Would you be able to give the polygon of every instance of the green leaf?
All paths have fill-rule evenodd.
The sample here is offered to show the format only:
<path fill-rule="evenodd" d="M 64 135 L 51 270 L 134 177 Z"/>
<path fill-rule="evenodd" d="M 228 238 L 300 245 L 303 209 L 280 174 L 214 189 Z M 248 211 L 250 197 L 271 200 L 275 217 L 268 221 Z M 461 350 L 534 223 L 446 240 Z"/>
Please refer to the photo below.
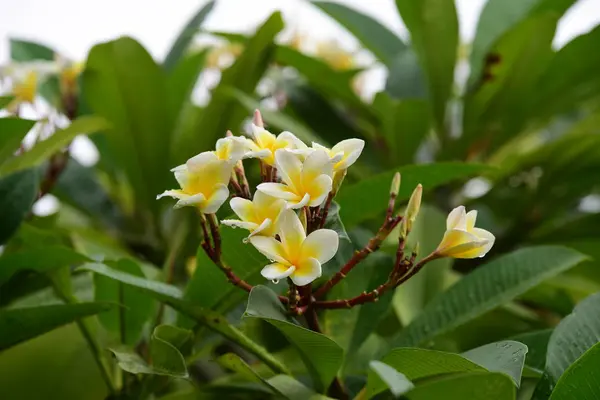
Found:
<path fill-rule="evenodd" d="M 398 335 L 394 342 L 394 346 L 414 346 L 451 330 L 486 313 L 524 293 L 541 282 L 570 268 L 585 260 L 585 256 L 573 250 L 558 246 L 538 246 L 518 250 L 498 258 L 473 271 L 429 303 L 418 317 Z"/>
<path fill-rule="evenodd" d="M 470 82 L 472 85 L 478 79 L 481 73 L 486 55 L 490 52 L 495 43 L 503 37 L 508 31 L 512 29 L 520 22 L 528 17 L 547 11 L 554 11 L 561 16 L 576 0 L 535 0 L 531 1 L 509 0 L 491 0 L 486 2 L 478 21 L 475 37 L 472 44 L 470 58 L 471 69 Z"/>
<path fill-rule="evenodd" d="M 97 314 L 111 309 L 113 305 L 106 303 L 81 303 L 79 304 L 51 305 L 23 308 L 0 310 L 0 351 L 43 334 L 61 326 L 75 321 L 81 318 Z"/>
<path fill-rule="evenodd" d="M 163 325 L 155 328 L 150 343 L 150 354 L 154 371 L 174 377 L 185 378 L 189 376 L 187 369 L 185 360 L 179 349 L 182 346 L 187 342 L 191 343 L 192 335 L 192 331 L 185 331 L 178 328 Z"/>
<path fill-rule="evenodd" d="M 410 32 L 412 45 L 418 57 L 427 80 L 429 96 L 431 100 L 433 114 L 439 137 L 446 133 L 445 124 L 445 113 L 448 100 L 451 96 L 454 79 L 454 69 L 456 61 L 459 39 L 458 21 L 453 0 L 424 0 L 420 1 L 404 0 L 396 0 L 396 5 L 403 21 Z"/>
<path fill-rule="evenodd" d="M 0 96 L 0 110 L 4 108 L 10 104 L 14 99 L 14 96 L 6 95 L 8 96 Z M 4 129 L 3 127 L 2 132 Z M 3 138 L 2 140 L 4 140 Z"/>
<path fill-rule="evenodd" d="M 140 206 L 145 206 L 151 209 L 157 208 L 156 195 L 164 191 L 171 178 L 169 170 L 172 166 L 168 157 L 173 125 L 173 117 L 170 111 L 166 74 L 139 43 L 127 37 L 94 46 L 90 51 L 82 78 L 84 93 L 86 100 L 93 112 L 105 118 L 112 126 L 105 133 L 107 151 L 113 156 L 116 167 L 124 171 L 128 180 L 132 187 L 135 201 Z"/>
<path fill-rule="evenodd" d="M 168 325 L 160 325 L 155 328 L 150 340 L 150 357 L 151 363 L 149 364 L 138 354 L 128 348 L 109 349 L 115 356 L 120 368 L 133 374 L 143 374 L 164 375 L 179 378 L 188 378 L 189 376 L 184 358 L 180 350 L 182 346 L 187 344 L 191 347 L 192 336 L 192 332 Z"/>
<path fill-rule="evenodd" d="M 2 165 L 6 159 L 12 156 L 19 147 L 24 137 L 31 129 L 35 125 L 36 121 L 14 118 L 0 118 L 0 165 Z"/>
<path fill-rule="evenodd" d="M 349 31 L 377 58 L 383 63 L 389 66 L 396 55 L 405 50 L 406 46 L 402 40 L 378 21 L 370 17 L 342 4 L 330 2 L 318 1 L 312 1 L 312 4 L 316 6 L 329 15 Z"/>
<path fill-rule="evenodd" d="M 597 96 L 600 83 L 597 72 L 600 67 L 600 55 L 593 50 L 600 39 L 600 26 L 591 31 L 574 39 L 556 53 L 550 62 L 546 70 L 540 77 L 535 89 L 532 111 L 542 117 L 548 118 L 569 110 L 589 99 Z"/>
<path fill-rule="evenodd" d="M 430 125 L 428 106 L 427 102 L 423 100 L 407 100 L 399 101 L 392 99 L 386 92 L 381 92 L 376 95 L 373 104 L 374 108 L 378 114 L 381 122 L 382 128 L 381 132 L 387 145 L 386 148 L 390 165 L 395 165 L 410 164 L 414 162 L 416 153 L 429 131 Z"/>
<path fill-rule="evenodd" d="M 370 369 L 376 373 L 389 389 L 392 394 L 396 397 L 398 397 L 404 394 L 414 388 L 414 384 L 409 380 L 407 379 L 405 375 L 399 372 L 394 368 L 380 361 L 372 361 L 370 364 Z"/>
<path fill-rule="evenodd" d="M 11 173 L 33 167 L 40 164 L 51 156 L 65 147 L 78 135 L 83 134 L 91 134 L 106 129 L 108 126 L 107 122 L 102 118 L 90 116 L 84 116 L 74 121 L 67 128 L 56 131 L 47 139 L 37 143 L 32 149 L 20 155 L 7 160 L 0 168 L 0 176 L 4 176 Z"/>
<path fill-rule="evenodd" d="M 549 400 L 568 400 L 572 399 L 585 400 L 592 400 L 600 398 L 600 370 L 597 365 L 600 365 L 600 343 L 597 343 L 583 354 L 578 360 L 569 367 L 558 381 Z"/>
<path fill-rule="evenodd" d="M 547 12 L 525 20 L 516 27 L 508 32 L 498 41 L 490 52 L 498 62 L 490 64 L 487 68 L 485 79 L 472 91 L 465 98 L 462 136 L 456 141 L 456 149 L 450 149 L 454 151 L 460 150 L 461 158 L 475 150 L 486 155 L 502 146 L 505 142 L 522 131 L 525 123 L 530 114 L 529 105 L 534 84 L 546 67 L 552 56 L 551 44 L 560 15 L 553 12 Z"/>
<path fill-rule="evenodd" d="M 44 45 L 30 41 L 18 39 L 10 38 L 10 56 L 13 61 L 20 62 L 25 62 L 38 60 L 55 61 L 55 51 Z"/>
<path fill-rule="evenodd" d="M 81 264 L 88 261 L 88 258 L 66 247 L 60 246 L 42 246 L 13 253 L 9 253 L 0 257 L 0 286 L 8 281 L 15 274 L 22 271 L 34 271 L 40 273 L 48 272 L 62 267 Z"/>
<path fill-rule="evenodd" d="M 275 293 L 266 287 L 260 285 L 253 288 L 248 301 L 248 306 L 245 313 L 246 317 L 260 318 L 275 326 L 293 345 L 299 353 L 311 374 L 314 385 L 322 390 L 328 387 L 335 377 L 343 362 L 343 350 L 335 342 L 324 335 L 307 329 L 289 321 L 286 317 L 286 311 Z"/>
<path fill-rule="evenodd" d="M 185 53 L 204 20 L 213 9 L 215 2 L 211 0 L 208 2 L 191 18 L 177 37 L 165 59 L 163 65 L 166 70 L 173 70 L 183 57 Z"/>
<path fill-rule="evenodd" d="M 22 221 L 26 217 L 38 195 L 38 175 L 36 170 L 30 169 L 12 174 L 4 178 L 0 179 L 0 245 L 4 244 L 18 228 Z"/>
<path fill-rule="evenodd" d="M 222 367 L 233 371 L 244 377 L 248 381 L 262 384 L 275 394 L 287 397 L 276 388 L 263 378 L 247 363 L 238 355 L 233 353 L 226 353 L 218 358 L 217 361 Z"/>
<path fill-rule="evenodd" d="M 429 400 L 433 399 L 456 400 L 488 400 L 492 399 L 497 400 L 515 400 L 515 390 L 510 378 L 503 374 L 495 373 L 470 373 L 445 377 L 420 385 L 405 395 L 408 400 Z"/>
<path fill-rule="evenodd" d="M 141 278 L 110 268 L 105 265 L 96 263 L 94 264 L 86 264 L 79 269 L 90 271 L 113 279 L 144 292 L 212 330 L 235 342 L 241 347 L 254 354 L 277 373 L 287 373 L 287 368 L 274 358 L 263 348 L 251 340 L 240 331 L 228 323 L 226 319 L 218 313 L 198 306 L 182 299 L 183 295 L 179 289 L 173 286 L 166 284 Z"/>
<path fill-rule="evenodd" d="M 499 342 L 487 344 L 463 353 L 462 356 L 471 361 L 483 367 L 488 371 L 504 373 L 512 379 L 516 387 L 520 387 L 524 364 L 526 355 L 528 351 L 528 347 L 525 344 L 514 341 L 508 340 Z"/>
<path fill-rule="evenodd" d="M 600 341 L 600 321 L 597 317 L 600 306 L 600 293 L 588 297 L 577 305 L 569 316 L 565 317 L 555 329 L 550 338 L 546 358 L 546 372 L 553 381 L 557 382 L 570 365 L 576 361 L 587 350 Z"/>
<path fill-rule="evenodd" d="M 134 345 L 138 340 L 146 322 L 151 316 L 153 312 L 153 303 L 152 299 L 143 293 L 104 276 L 100 275 L 94 275 L 94 288 L 95 300 L 101 302 L 112 302 L 122 305 L 119 308 L 102 314 L 99 317 L 100 322 L 110 331 L 118 333 L 122 344 Z M 112 268 L 139 277 L 145 277 L 139 265 L 132 260 L 124 259 L 111 263 Z"/>
<path fill-rule="evenodd" d="M 276 12 L 257 30 L 256 34 L 247 41 L 243 52 L 237 59 L 234 64 L 223 72 L 218 86 L 213 90 L 211 101 L 195 119 L 190 129 L 180 132 L 176 140 L 175 155 L 175 161 L 180 162 L 200 152 L 213 147 L 217 139 L 224 136 L 227 130 L 237 130 L 247 115 L 245 108 L 240 105 L 223 88 L 233 87 L 247 94 L 253 93 L 257 84 L 272 61 L 275 49 L 274 38 L 283 28 L 283 23 L 280 12 Z M 198 132 L 202 132 L 202 136 L 198 138 Z"/>
<path fill-rule="evenodd" d="M 528 350 L 525 361 L 525 365 L 539 372 L 543 371 L 546 361 L 546 356 L 548 345 L 553 329 L 545 329 L 539 331 L 529 332 L 512 337 L 512 340 L 525 344 L 528 348 Z"/>
<path fill-rule="evenodd" d="M 409 381 L 414 381 L 429 377 L 468 372 L 475 372 L 479 371 L 484 372 L 484 368 L 476 364 L 457 354 L 431 350 L 412 348 L 398 348 L 393 350 L 382 359 L 382 362 L 392 367 L 404 375 Z M 386 385 L 379 375 L 369 370 L 367 388 L 367 394 L 369 398 L 385 390 Z"/>
<path fill-rule="evenodd" d="M 359 183 L 342 187 L 335 200 L 340 204 L 342 219 L 348 229 L 363 221 L 384 213 L 388 203 L 390 186 L 395 172 L 400 172 L 402 176 L 402 182 L 398 197 L 398 202 L 409 198 L 417 184 L 421 183 L 426 190 L 458 179 L 465 178 L 489 171 L 489 167 L 481 164 L 447 163 L 438 163 L 425 165 L 410 165 L 379 174 L 371 178 L 361 180 Z"/>
<path fill-rule="evenodd" d="M 172 113 L 177 118 L 183 118 L 185 112 L 185 108 L 191 100 L 191 96 L 194 88 L 202 71 L 208 51 L 206 50 L 191 54 L 181 59 L 169 74 L 167 80 L 169 95 L 169 101 Z"/>
<path fill-rule="evenodd" d="M 272 386 L 290 400 L 333 400 L 332 398 L 319 394 L 291 377 L 286 375 L 277 375 L 267 380 L 268 384 Z"/>
<path fill-rule="evenodd" d="M 389 71 L 385 86 L 385 92 L 389 94 L 392 98 L 399 99 L 415 99 L 424 100 L 428 98 L 428 92 L 427 83 L 417 55 L 411 46 L 404 51 L 397 55 L 389 67 Z"/>

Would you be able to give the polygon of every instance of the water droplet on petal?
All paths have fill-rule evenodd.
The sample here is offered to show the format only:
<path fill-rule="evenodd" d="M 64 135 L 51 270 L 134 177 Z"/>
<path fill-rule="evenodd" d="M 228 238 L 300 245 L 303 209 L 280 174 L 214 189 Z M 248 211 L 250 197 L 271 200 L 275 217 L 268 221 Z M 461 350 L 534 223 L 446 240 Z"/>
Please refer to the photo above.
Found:
<path fill-rule="evenodd" d="M 272 282 L 274 284 L 278 284 L 279 283 L 279 279 L 273 279 Z"/>

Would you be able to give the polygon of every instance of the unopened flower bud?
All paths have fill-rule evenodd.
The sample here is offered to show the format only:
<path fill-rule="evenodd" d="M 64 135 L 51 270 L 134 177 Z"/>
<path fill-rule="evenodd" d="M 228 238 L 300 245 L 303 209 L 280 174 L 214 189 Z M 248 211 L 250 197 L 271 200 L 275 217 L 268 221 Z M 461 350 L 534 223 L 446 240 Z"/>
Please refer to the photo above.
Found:
<path fill-rule="evenodd" d="M 418 184 L 411 196 L 408 203 L 403 221 L 403 224 L 406 224 L 406 228 L 407 232 L 410 232 L 418 214 L 420 207 L 422 195 L 422 185 Z"/>
<path fill-rule="evenodd" d="M 253 124 L 258 127 L 263 128 L 264 128 L 264 124 L 261 113 L 260 112 L 257 108 L 254 112 L 253 120 Z"/>
<path fill-rule="evenodd" d="M 401 181 L 401 176 L 399 172 L 396 172 L 396 173 L 393 178 L 390 190 L 390 195 L 394 197 L 398 195 L 400 187 Z"/>

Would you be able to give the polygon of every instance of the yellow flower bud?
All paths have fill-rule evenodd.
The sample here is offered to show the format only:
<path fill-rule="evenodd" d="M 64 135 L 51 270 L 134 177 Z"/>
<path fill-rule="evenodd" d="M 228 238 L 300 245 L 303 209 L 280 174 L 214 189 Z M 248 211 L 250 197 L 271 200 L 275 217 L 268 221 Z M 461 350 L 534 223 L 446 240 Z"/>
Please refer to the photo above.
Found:
<path fill-rule="evenodd" d="M 441 242 L 435 252 L 440 256 L 458 258 L 469 258 L 484 257 L 494 244 L 495 239 L 494 235 L 486 230 L 475 227 L 475 223 L 477 214 L 475 210 L 466 213 L 464 206 L 459 206 L 450 213 L 447 219 L 447 229 Z"/>
<path fill-rule="evenodd" d="M 398 195 L 401 183 L 401 176 L 399 172 L 396 172 L 392 181 L 391 187 L 390 190 L 390 195 L 395 197 Z"/>

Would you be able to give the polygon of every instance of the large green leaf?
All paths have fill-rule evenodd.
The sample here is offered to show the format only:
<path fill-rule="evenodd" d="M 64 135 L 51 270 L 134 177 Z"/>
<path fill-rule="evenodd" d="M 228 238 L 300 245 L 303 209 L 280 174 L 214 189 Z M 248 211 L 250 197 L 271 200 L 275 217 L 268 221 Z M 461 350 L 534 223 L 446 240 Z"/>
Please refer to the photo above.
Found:
<path fill-rule="evenodd" d="M 428 91 L 426 79 L 423 70 L 420 65 L 417 55 L 411 46 L 404 51 L 397 55 L 389 67 L 389 71 L 385 86 L 385 92 L 389 94 L 392 98 L 399 99 L 415 99 L 424 100 L 428 98 Z"/>
<path fill-rule="evenodd" d="M 237 59 L 233 65 L 223 72 L 218 86 L 213 90 L 211 100 L 204 110 L 198 114 L 191 125 L 191 129 L 187 129 L 177 133 L 175 149 L 175 162 L 181 162 L 199 152 L 213 147 L 217 139 L 224 136 L 227 130 L 237 130 L 247 115 L 245 108 L 240 105 L 223 89 L 233 87 L 245 93 L 253 93 L 256 86 L 272 60 L 275 49 L 274 38 L 283 28 L 283 22 L 280 13 L 276 12 L 258 29 L 255 35 L 246 41 L 244 51 Z"/>
<path fill-rule="evenodd" d="M 111 309 L 113 305 L 106 303 L 82 303 L 78 304 L 52 305 L 23 308 L 0 310 L 0 351 L 8 348 L 24 341 L 28 340 L 66 324 L 73 322 L 81 318 L 97 314 Z"/>
<path fill-rule="evenodd" d="M 17 229 L 23 220 L 30 211 L 32 206 L 38 195 L 38 175 L 36 170 L 30 169 L 12 174 L 4 178 L 0 179 L 0 245 L 5 243 Z"/>
<path fill-rule="evenodd" d="M 256 382 L 264 385 L 275 394 L 284 396 L 284 397 L 288 398 L 259 374 L 246 362 L 238 355 L 233 353 L 226 353 L 218 358 L 217 361 L 222 367 L 233 371 L 242 376 L 247 380 L 251 382 Z"/>
<path fill-rule="evenodd" d="M 407 377 L 410 381 L 414 381 L 433 376 L 440 376 L 446 374 L 453 374 L 478 371 L 485 372 L 484 368 L 476 364 L 457 354 L 431 350 L 412 348 L 397 348 L 388 353 L 382 360 L 382 362 L 394 368 Z M 379 375 L 369 370 L 367 388 L 367 396 L 371 397 L 385 390 L 386 385 L 381 379 Z"/>
<path fill-rule="evenodd" d="M 165 59 L 163 65 L 166 70 L 173 70 L 183 57 L 184 57 L 185 53 L 204 20 L 213 9 L 215 2 L 212 0 L 202 6 L 202 8 L 191 18 L 177 37 Z"/>
<path fill-rule="evenodd" d="M 438 133 L 441 137 L 446 133 L 445 124 L 445 117 L 447 102 L 451 96 L 454 79 L 454 71 L 459 41 L 459 29 L 454 0 L 424 0 L 420 1 L 404 0 L 395 0 L 398 10 L 411 35 L 411 44 L 419 59 L 427 80 L 429 96 L 431 103 Z"/>
<path fill-rule="evenodd" d="M 556 383 L 570 365 L 576 361 L 584 352 L 600 341 L 600 321 L 597 317 L 600 307 L 600 294 L 595 294 L 587 298 L 578 304 L 570 315 L 563 319 L 560 324 L 556 327 L 550 338 L 546 358 L 546 371 L 550 378 Z"/>
<path fill-rule="evenodd" d="M 411 165 L 402 167 L 395 170 L 382 173 L 352 185 L 343 186 L 335 200 L 340 204 L 342 219 L 347 227 L 351 228 L 360 222 L 384 213 L 388 203 L 390 186 L 395 172 L 400 172 L 402 176 L 402 182 L 397 201 L 408 199 L 416 186 L 421 183 L 426 191 L 436 186 L 455 180 L 472 176 L 488 171 L 489 167 L 479 164 L 449 163 L 438 163 L 425 165 Z"/>
<path fill-rule="evenodd" d="M 477 153 L 488 154 L 522 131 L 529 116 L 529 103 L 534 84 L 546 67 L 552 56 L 551 44 L 560 15 L 554 12 L 545 12 L 525 20 L 509 31 L 495 44 L 491 51 L 498 62 L 489 65 L 484 78 L 467 96 L 465 100 L 463 120 L 463 134 L 457 142 L 458 149 L 456 155 L 463 157 Z"/>
<path fill-rule="evenodd" d="M 136 204 L 152 208 L 157 207 L 156 195 L 164 191 L 170 175 L 169 151 L 171 130 L 173 126 L 173 117 L 170 112 L 166 74 L 139 43 L 127 36 L 119 39 L 94 46 L 90 51 L 83 76 L 83 92 L 89 105 L 94 112 L 109 121 L 112 127 L 105 132 L 108 149 L 118 167 L 124 171 L 133 189 Z"/>
<path fill-rule="evenodd" d="M 475 270 L 430 302 L 416 319 L 398 335 L 394 342 L 394 346 L 415 346 L 438 335 L 449 331 L 513 299 L 543 281 L 572 267 L 585 260 L 585 256 L 573 250 L 558 246 L 539 246 L 522 249 L 500 257 Z"/>
<path fill-rule="evenodd" d="M 600 343 L 597 343 L 583 354 L 579 359 L 568 368 L 559 380 L 551 395 L 550 400 L 568 400 L 572 399 L 585 400 L 594 400 L 600 398 L 600 370 L 597 365 L 600 365 Z"/>
<path fill-rule="evenodd" d="M 290 400 L 333 400 L 332 398 L 319 394 L 291 377 L 286 375 L 277 375 L 267 380 L 268 384 L 272 386 Z"/>
<path fill-rule="evenodd" d="M 427 102 L 423 100 L 404 100 L 400 101 L 392 99 L 387 93 L 383 92 L 377 94 L 373 103 L 373 107 L 378 114 L 381 122 L 382 128 L 381 132 L 386 143 L 386 152 L 389 159 L 388 164 L 392 165 L 413 164 L 417 150 L 429 131 L 430 125 L 430 120 Z"/>
<path fill-rule="evenodd" d="M 44 45 L 30 41 L 20 39 L 10 38 L 10 56 L 13 61 L 21 62 L 25 62 L 37 60 L 54 61 L 55 59 L 55 51 Z"/>
<path fill-rule="evenodd" d="M 478 21 L 475 37 L 472 44 L 470 58 L 471 68 L 470 83 L 473 84 L 479 77 L 484 64 L 485 58 L 496 42 L 517 25 L 521 21 L 529 16 L 548 11 L 553 11 L 561 15 L 577 0 L 534 0 L 530 1 L 512 0 L 489 0 L 485 4 Z"/>
<path fill-rule="evenodd" d="M 527 346 L 528 350 L 525 361 L 525 365 L 533 369 L 537 372 L 543 371 L 546 361 L 546 356 L 549 340 L 554 329 L 545 329 L 538 331 L 530 332 L 512 337 L 512 340 L 523 343 Z"/>
<path fill-rule="evenodd" d="M 39 273 L 43 273 L 52 271 L 62 267 L 81 264 L 88 261 L 88 258 L 66 247 L 58 246 L 43 246 L 35 248 L 23 250 L 19 252 L 6 254 L 0 257 L 0 286 L 5 283 L 15 274 L 22 271 L 34 271 Z"/>
<path fill-rule="evenodd" d="M 429 400 L 433 399 L 456 400 L 462 400 L 466 399 L 473 400 L 515 400 L 515 390 L 510 378 L 503 374 L 497 373 L 470 373 L 448 376 L 420 385 L 405 395 L 408 400 Z"/>
<path fill-rule="evenodd" d="M 141 292 L 109 278 L 99 275 L 94 275 L 94 288 L 95 300 L 101 302 L 112 302 L 122 305 L 119 308 L 102 314 L 99 317 L 100 322 L 109 330 L 118 334 L 122 343 L 128 345 L 132 345 L 136 343 L 146 322 L 152 314 L 153 308 L 153 303 L 152 298 Z M 112 268 L 139 277 L 145 277 L 139 265 L 132 260 L 126 259 L 122 259 L 117 262 L 111 263 Z"/>
<path fill-rule="evenodd" d="M 584 101 L 597 96 L 600 85 L 600 79 L 596 73 L 600 67 L 600 55 L 594 50 L 600 39 L 600 26 L 591 31 L 574 39 L 554 55 L 545 72 L 541 76 L 534 91 L 535 96 L 531 110 L 539 116 L 547 118 L 560 113 L 568 111 Z"/>
<path fill-rule="evenodd" d="M 183 118 L 186 108 L 191 100 L 191 96 L 198 80 L 199 76 L 202 71 L 208 51 L 206 50 L 191 54 L 181 59 L 169 74 L 167 79 L 170 106 L 173 114 L 176 118 Z"/>
<path fill-rule="evenodd" d="M 37 143 L 33 148 L 22 154 L 6 161 L 0 168 L 0 176 L 4 176 L 8 174 L 33 167 L 40 164 L 48 158 L 68 145 L 77 135 L 84 134 L 91 134 L 106 129 L 108 126 L 107 122 L 102 118 L 90 116 L 85 116 L 76 120 L 67 128 L 56 131 L 47 139 Z"/>
<path fill-rule="evenodd" d="M 16 118 L 0 118 L 0 166 L 7 159 L 12 156 L 19 147 L 24 137 L 31 129 L 35 125 L 35 121 Z"/>
<path fill-rule="evenodd" d="M 328 387 L 336 375 L 343 362 L 343 351 L 341 347 L 325 335 L 307 329 L 287 319 L 285 309 L 274 292 L 263 286 L 256 286 L 252 291 L 249 298 L 245 316 L 262 319 L 270 323 L 283 333 L 286 338 L 294 345 L 312 375 L 314 384 L 322 390 Z"/>
<path fill-rule="evenodd" d="M 228 323 L 226 319 L 219 313 L 203 308 L 184 300 L 182 292 L 176 287 L 166 284 L 141 278 L 116 270 L 105 265 L 96 263 L 94 264 L 84 264 L 80 269 L 94 272 L 116 280 L 126 285 L 142 291 L 189 317 L 193 319 L 198 323 L 207 327 L 212 330 L 233 341 L 243 348 L 255 355 L 276 372 L 281 373 L 287 373 L 287 369 L 263 348 L 251 340 L 240 331 Z"/>
<path fill-rule="evenodd" d="M 378 21 L 370 17 L 342 4 L 326 1 L 312 1 L 312 3 L 330 16 L 347 29 L 368 49 L 383 63 L 389 66 L 396 55 L 405 50 L 406 46 L 402 40 Z"/>
<path fill-rule="evenodd" d="M 526 354 L 528 353 L 528 348 L 525 344 L 510 340 L 487 344 L 463 353 L 462 356 L 471 361 L 483 367 L 488 371 L 504 373 L 512 379 L 516 387 L 520 386 Z"/>
<path fill-rule="evenodd" d="M 394 368 L 380 361 L 373 361 L 369 364 L 371 370 L 384 382 L 394 396 L 398 397 L 414 388 L 414 384 Z"/>

